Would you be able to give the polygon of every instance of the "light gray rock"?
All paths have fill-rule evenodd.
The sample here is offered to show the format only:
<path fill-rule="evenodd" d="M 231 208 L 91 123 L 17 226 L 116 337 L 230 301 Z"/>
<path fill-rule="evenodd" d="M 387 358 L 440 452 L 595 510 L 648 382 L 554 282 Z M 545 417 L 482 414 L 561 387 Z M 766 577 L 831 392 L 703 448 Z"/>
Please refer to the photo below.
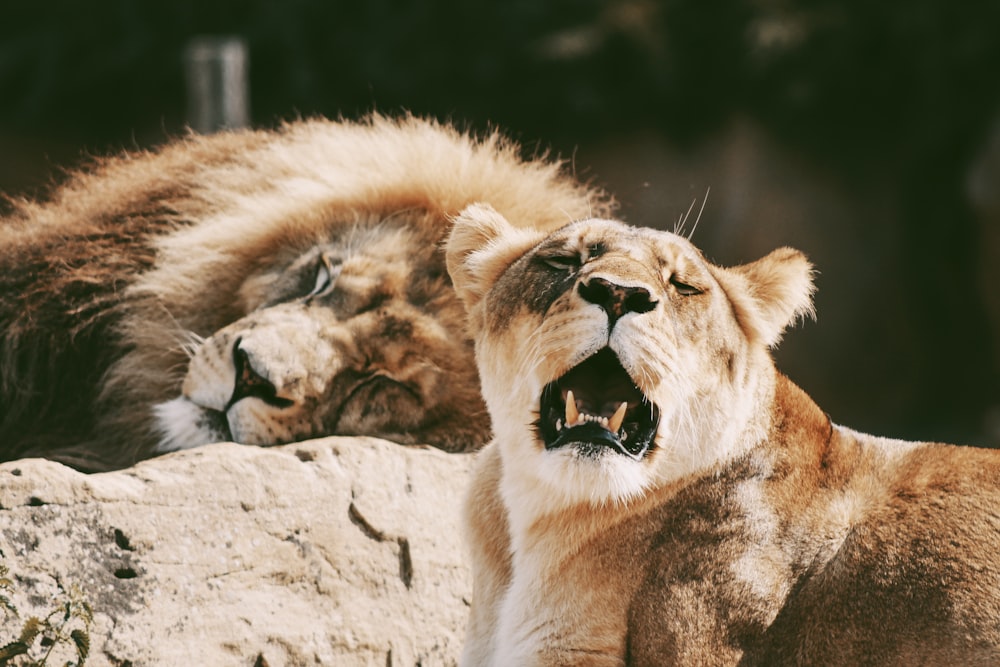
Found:
<path fill-rule="evenodd" d="M 458 660 L 471 593 L 471 581 L 458 517 L 472 457 L 403 446 L 375 439 L 335 437 L 267 449 L 229 444 L 214 445 L 161 457 L 122 471 L 87 476 L 46 460 L 23 460 L 0 465 L 0 549 L 14 581 L 14 598 L 22 617 L 52 610 L 52 602 L 77 585 L 94 610 L 89 664 L 97 667 L 130 665 L 378 665 L 452 665 Z M 1 617 L 0 644 L 16 638 L 17 620 Z"/>

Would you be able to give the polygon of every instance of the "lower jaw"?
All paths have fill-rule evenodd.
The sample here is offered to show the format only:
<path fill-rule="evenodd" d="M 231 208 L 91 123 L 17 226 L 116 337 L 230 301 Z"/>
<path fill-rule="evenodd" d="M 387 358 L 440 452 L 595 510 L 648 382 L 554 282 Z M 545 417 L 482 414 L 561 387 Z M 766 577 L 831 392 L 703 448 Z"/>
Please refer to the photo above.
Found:
<path fill-rule="evenodd" d="M 555 439 L 545 445 L 547 449 L 557 449 L 568 446 L 591 445 L 595 448 L 617 448 L 616 437 L 606 429 L 596 424 L 582 424 L 559 432 Z"/>
<path fill-rule="evenodd" d="M 639 446 L 627 447 L 619 438 L 623 436 L 613 434 L 602 426 L 595 424 L 582 424 L 565 430 L 559 433 L 555 439 L 545 444 L 546 450 L 556 450 L 569 447 L 574 448 L 578 455 L 587 458 L 596 458 L 605 454 L 611 454 L 625 457 L 634 460 L 641 460 L 650 449 L 649 443 Z"/>

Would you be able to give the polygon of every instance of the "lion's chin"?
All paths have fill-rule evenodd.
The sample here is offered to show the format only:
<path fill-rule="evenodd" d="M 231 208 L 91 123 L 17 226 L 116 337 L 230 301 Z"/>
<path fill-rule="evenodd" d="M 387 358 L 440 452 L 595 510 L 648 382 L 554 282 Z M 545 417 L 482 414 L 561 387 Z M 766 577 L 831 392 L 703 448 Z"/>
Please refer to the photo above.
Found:
<path fill-rule="evenodd" d="M 537 432 L 547 450 L 574 448 L 578 455 L 588 458 L 595 458 L 610 452 L 637 460 L 643 459 L 655 445 L 655 437 L 660 417 L 660 409 L 644 395 L 610 348 L 606 347 L 545 386 L 539 400 L 539 418 L 536 424 Z"/>
<path fill-rule="evenodd" d="M 155 451 L 161 453 L 185 449 L 218 442 L 235 441 L 224 413 L 200 406 L 184 397 L 179 397 L 153 407 L 159 439 Z"/>

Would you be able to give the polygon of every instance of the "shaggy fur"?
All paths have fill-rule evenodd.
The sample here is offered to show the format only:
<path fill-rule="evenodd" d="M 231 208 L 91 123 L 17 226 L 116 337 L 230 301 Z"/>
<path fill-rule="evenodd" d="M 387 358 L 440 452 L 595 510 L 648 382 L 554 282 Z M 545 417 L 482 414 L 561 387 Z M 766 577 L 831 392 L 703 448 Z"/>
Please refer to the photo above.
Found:
<path fill-rule="evenodd" d="M 358 123 L 315 120 L 290 124 L 277 131 L 245 131 L 182 138 L 158 150 L 102 159 L 72 175 L 44 201 L 10 200 L 0 236 L 0 461 L 42 455 L 88 470 L 119 468 L 159 452 L 224 440 L 266 445 L 328 434 L 367 434 L 435 445 L 450 451 L 473 449 L 488 439 L 489 422 L 481 401 L 463 313 L 448 280 L 439 245 L 453 216 L 471 201 L 487 201 L 525 225 L 552 228 L 574 218 L 610 209 L 608 198 L 566 176 L 557 161 L 521 159 L 517 148 L 495 135 L 477 139 L 427 120 L 373 117 Z"/>
<path fill-rule="evenodd" d="M 811 266 L 799 252 L 783 248 L 752 264 L 727 269 L 712 265 L 685 238 L 602 219 L 581 220 L 550 234 L 515 228 L 489 207 L 472 206 L 457 220 L 447 245 L 448 264 L 457 291 L 468 309 L 486 403 L 493 421 L 495 439 L 481 453 L 465 508 L 473 556 L 474 600 L 462 664 L 471 666 L 772 665 L 1000 665 L 1000 453 L 996 451 L 878 438 L 835 425 L 804 392 L 775 370 L 769 351 L 792 321 L 811 312 Z"/>

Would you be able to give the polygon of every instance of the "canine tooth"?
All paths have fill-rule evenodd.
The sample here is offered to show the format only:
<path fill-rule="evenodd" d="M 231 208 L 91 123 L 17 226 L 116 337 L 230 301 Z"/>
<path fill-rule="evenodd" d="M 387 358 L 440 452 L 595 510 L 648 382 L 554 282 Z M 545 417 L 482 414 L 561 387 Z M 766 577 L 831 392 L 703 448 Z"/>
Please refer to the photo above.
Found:
<path fill-rule="evenodd" d="M 624 420 L 625 415 L 628 406 L 627 402 L 622 402 L 616 411 L 608 421 L 608 429 L 614 433 L 617 433 L 621 427 Z"/>
<path fill-rule="evenodd" d="M 566 397 L 566 409 L 565 414 L 567 427 L 575 424 L 580 416 L 576 406 L 574 394 L 573 394 L 572 390 L 568 390 Z"/>

